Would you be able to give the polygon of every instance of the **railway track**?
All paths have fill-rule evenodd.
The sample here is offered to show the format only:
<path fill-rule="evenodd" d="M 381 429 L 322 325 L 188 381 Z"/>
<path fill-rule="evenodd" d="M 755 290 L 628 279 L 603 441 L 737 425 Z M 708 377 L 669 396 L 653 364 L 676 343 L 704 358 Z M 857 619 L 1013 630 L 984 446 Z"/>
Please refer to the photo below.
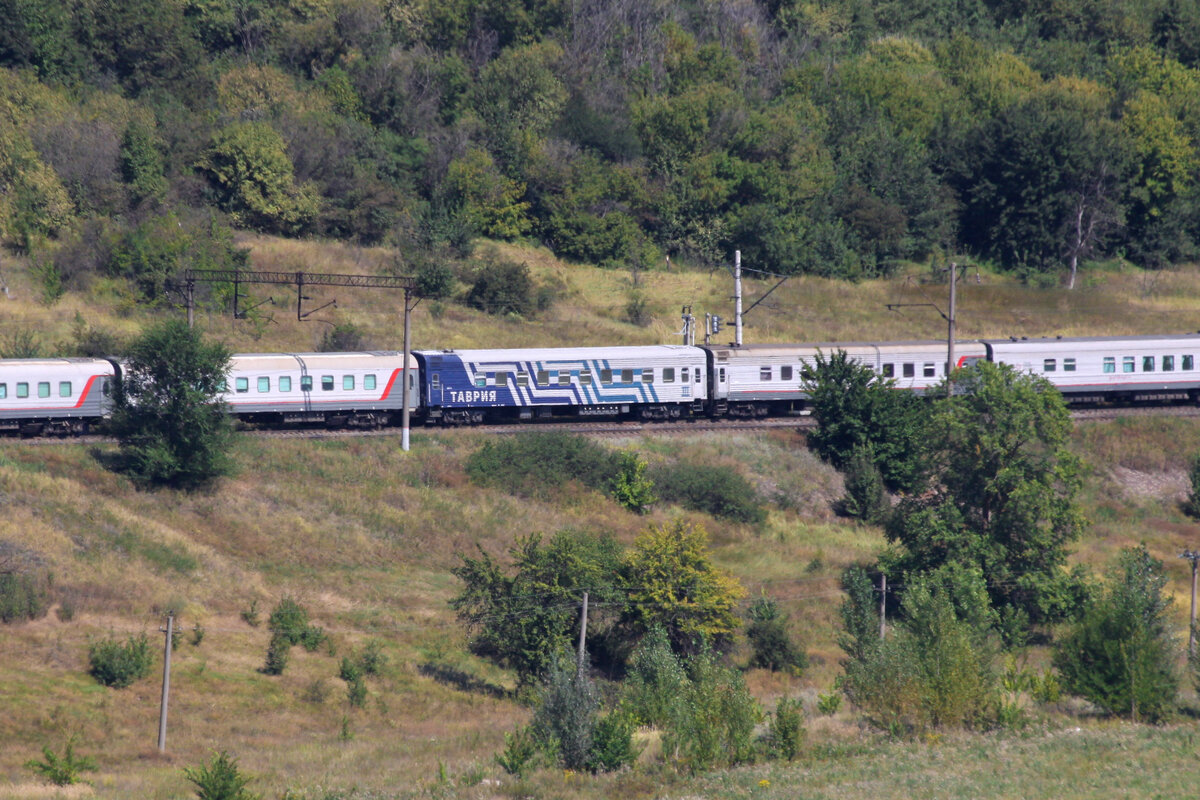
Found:
<path fill-rule="evenodd" d="M 817 425 L 811 416 L 748 420 L 724 419 L 720 420 L 696 419 L 671 422 L 614 421 L 578 422 L 571 421 L 497 425 L 469 426 L 453 428 L 413 426 L 413 434 L 441 436 L 475 432 L 485 432 L 497 435 L 520 435 L 525 433 L 554 431 L 609 438 L 649 435 L 688 435 L 701 432 L 750 432 L 777 429 L 810 429 Z M 1111 407 L 1071 409 L 1071 418 L 1077 422 L 1103 421 L 1131 417 L 1200 417 L 1200 406 L 1168 406 L 1164 407 Z M 322 440 L 375 437 L 400 437 L 402 430 L 396 426 L 373 430 L 294 429 L 286 430 L 246 429 L 239 432 L 245 435 L 264 438 Z M 7 441 L 33 446 L 69 443 L 84 446 L 115 444 L 115 438 L 95 435 L 74 437 L 0 438 L 0 442 Z"/>

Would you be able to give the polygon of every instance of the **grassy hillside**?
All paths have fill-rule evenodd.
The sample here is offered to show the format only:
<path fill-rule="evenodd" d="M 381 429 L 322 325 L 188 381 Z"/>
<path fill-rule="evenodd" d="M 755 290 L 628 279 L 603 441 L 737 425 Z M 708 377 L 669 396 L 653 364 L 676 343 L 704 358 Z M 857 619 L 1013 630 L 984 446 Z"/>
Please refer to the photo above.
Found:
<path fill-rule="evenodd" d="M 95 756 L 100 767 L 83 793 L 110 798 L 191 796 L 181 768 L 202 762 L 216 748 L 233 752 L 267 798 L 516 797 L 879 797 L 1184 795 L 1200 776 L 1193 722 L 1146 729 L 1081 716 L 1074 705 L 1031 711 L 1032 723 L 1022 731 L 893 742 L 860 726 L 851 709 L 820 717 L 815 697 L 832 689 L 841 653 L 834 643 L 838 573 L 847 564 L 868 561 L 885 544 L 881 532 L 833 517 L 828 504 L 841 493 L 840 477 L 807 452 L 800 434 L 676 434 L 611 440 L 657 462 L 694 461 L 735 466 L 771 501 L 768 521 L 758 529 L 687 514 L 708 529 L 716 561 L 746 584 L 751 598 L 766 591 L 790 614 L 813 662 L 801 678 L 751 670 L 748 685 L 769 709 L 780 696 L 800 694 L 809 713 L 807 749 L 794 766 L 770 764 L 687 779 L 650 764 L 631 773 L 594 778 L 543 770 L 518 783 L 492 763 L 507 732 L 530 713 L 507 696 L 513 677 L 472 656 L 447 603 L 459 586 L 448 570 L 477 546 L 500 555 L 522 534 L 573 527 L 608 532 L 627 545 L 644 526 L 684 512 L 656 507 L 648 519 L 631 514 L 598 492 L 571 485 L 551 502 L 526 500 L 469 484 L 462 465 L 487 434 L 416 432 L 408 455 L 390 437 L 331 441 L 239 440 L 235 456 L 241 471 L 208 494 L 145 493 L 103 469 L 87 447 L 0 440 L 0 549 L 32 559 L 52 575 L 55 609 L 37 622 L 0 626 L 0 682 L 5 700 L 0 722 L 0 797 L 56 796 L 36 786 L 25 762 L 75 736 L 77 751 Z M 1170 568 L 1179 630 L 1184 633 L 1189 572 L 1178 552 L 1197 545 L 1194 526 L 1178 510 L 1187 460 L 1200 449 L 1200 430 L 1193 421 L 1139 419 L 1079 426 L 1074 446 L 1091 466 L 1082 502 L 1092 524 L 1073 558 L 1101 571 L 1119 548 L 1142 541 Z M 731 281 L 722 274 L 649 272 L 640 277 L 656 321 L 645 329 L 622 322 L 629 275 L 562 266 L 540 251 L 508 251 L 529 263 L 540 280 L 561 284 L 558 302 L 538 320 L 496 320 L 447 302 L 437 314 L 423 302 L 414 321 L 415 346 L 676 341 L 678 304 L 727 314 Z M 1195 328 L 1187 312 L 1200 294 L 1200 274 L 1114 271 L 1077 292 L 1031 289 L 986 275 L 962 288 L 960 328 L 968 335 L 1149 332 Z M 805 279 L 790 280 L 749 316 L 746 341 L 938 337 L 943 324 L 930 307 L 887 312 L 885 303 L 941 299 L 943 288 L 914 279 L 852 285 Z M 176 610 L 182 637 L 174 656 L 167 756 L 155 752 L 160 664 L 128 690 L 102 689 L 86 673 L 89 642 L 147 632 L 158 651 L 164 611 Z M 22 271 L 6 273 L 14 300 L 0 300 L 2 331 L 32 330 L 47 344 L 68 339 L 76 310 L 92 325 L 126 333 L 143 319 L 100 292 L 37 305 Z M 253 267 L 351 273 L 381 268 L 387 252 L 253 239 Z M 267 613 L 284 596 L 295 597 L 330 634 L 332 646 L 310 653 L 297 646 L 283 676 L 264 676 Z M 294 306 L 256 333 L 248 323 L 207 316 L 201 323 L 237 350 L 308 349 L 327 325 L 294 322 Z M 398 297 L 340 289 L 333 319 L 360 325 L 374 347 L 399 347 Z M 372 640 L 379 641 L 388 661 L 361 709 L 348 705 L 339 659 Z M 751 282 L 746 296 L 755 298 L 767 285 Z M 1041 666 L 1046 654 L 1034 650 L 1029 663 Z"/>

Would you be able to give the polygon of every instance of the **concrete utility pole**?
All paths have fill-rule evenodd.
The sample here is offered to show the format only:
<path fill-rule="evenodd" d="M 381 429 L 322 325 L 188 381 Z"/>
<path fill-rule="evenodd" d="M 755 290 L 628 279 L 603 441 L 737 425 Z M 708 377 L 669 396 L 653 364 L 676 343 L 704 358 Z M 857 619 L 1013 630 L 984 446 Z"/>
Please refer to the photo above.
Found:
<path fill-rule="evenodd" d="M 408 452 L 410 448 L 410 416 L 409 391 L 409 360 L 411 356 L 411 311 L 415 308 L 411 304 L 412 288 L 407 286 L 404 289 L 402 387 L 402 410 L 401 415 L 402 437 L 401 443 L 402 451 Z"/>
<path fill-rule="evenodd" d="M 167 716 L 170 680 L 171 649 L 173 634 L 173 613 L 169 613 L 166 629 L 159 629 L 165 633 L 164 659 L 160 713 L 157 747 L 160 753 L 165 753 Z"/>
<path fill-rule="evenodd" d="M 956 320 L 956 289 L 958 269 L 956 264 L 951 262 L 949 272 L 949 308 L 947 320 L 948 324 L 948 358 L 946 371 L 948 392 L 950 395 L 952 386 L 951 374 L 956 367 L 955 352 Z"/>
<path fill-rule="evenodd" d="M 881 573 L 880 578 L 880 637 L 881 641 L 885 637 L 886 629 L 886 606 L 887 584 L 886 574 Z"/>
<path fill-rule="evenodd" d="M 583 594 L 580 630 L 577 659 L 577 677 L 582 676 L 585 668 L 585 650 L 586 634 L 588 614 L 588 600 L 589 594 L 585 591 Z"/>
<path fill-rule="evenodd" d="M 1195 634 L 1197 615 L 1197 566 L 1200 561 L 1200 552 L 1189 550 L 1183 552 L 1180 557 L 1190 561 L 1192 573 L 1189 639 L 1188 651 L 1190 657 L 1195 656 Z"/>
<path fill-rule="evenodd" d="M 741 258 L 740 249 L 735 252 L 734 274 L 735 290 L 735 345 L 740 347 L 743 342 L 743 318 L 742 295 L 741 268 Z"/>

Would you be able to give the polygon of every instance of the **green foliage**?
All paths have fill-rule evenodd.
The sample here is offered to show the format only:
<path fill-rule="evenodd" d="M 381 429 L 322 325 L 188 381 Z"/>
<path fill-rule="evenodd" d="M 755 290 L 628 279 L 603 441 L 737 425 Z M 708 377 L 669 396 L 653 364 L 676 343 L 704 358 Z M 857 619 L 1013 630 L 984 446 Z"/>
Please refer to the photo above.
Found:
<path fill-rule="evenodd" d="M 801 375 L 818 428 L 808 434 L 808 445 L 820 456 L 839 469 L 848 469 L 856 450 L 866 447 L 886 486 L 898 491 L 915 492 L 921 489 L 927 469 L 928 410 L 920 399 L 907 392 L 893 391 L 892 382 L 878 378 L 870 367 L 854 360 L 840 348 L 827 357 L 819 352 L 812 364 L 804 364 Z M 875 493 L 860 485 L 864 497 L 851 497 L 856 504 L 865 504 L 864 511 L 872 507 Z M 861 484 L 870 481 L 869 474 L 864 475 L 865 465 L 859 464 L 853 479 Z"/>
<path fill-rule="evenodd" d="M 1190 488 L 1188 497 L 1184 500 L 1182 507 L 1185 513 L 1194 518 L 1200 518 L 1200 454 L 1197 454 L 1191 461 L 1188 475 Z"/>
<path fill-rule="evenodd" d="M 290 659 L 290 649 L 292 645 L 287 636 L 279 633 L 273 633 L 269 641 L 266 657 L 262 672 L 268 675 L 279 675 L 283 673 Z"/>
<path fill-rule="evenodd" d="M 832 691 L 829 693 L 819 693 L 817 699 L 817 712 L 823 715 L 831 716 L 837 713 L 840 708 L 842 696 L 838 691 Z"/>
<path fill-rule="evenodd" d="M 735 609 L 745 590 L 737 580 L 713 565 L 707 546 L 708 535 L 702 527 L 678 520 L 657 526 L 652 525 L 638 535 L 624 565 L 625 605 L 621 622 L 636 633 L 643 633 L 662 626 L 676 651 L 693 652 L 707 646 L 721 648 L 728 644 L 738 625 Z"/>
<path fill-rule="evenodd" d="M 121 447 L 117 466 L 142 485 L 195 489 L 208 485 L 234 468 L 226 452 L 232 433 L 232 424 L 218 400 L 225 383 L 229 352 L 220 344 L 204 344 L 198 332 L 188 328 L 186 322 L 178 319 L 152 325 L 131 345 L 115 393 L 110 429 Z"/>
<path fill-rule="evenodd" d="M 798 755 L 805 736 L 803 707 L 800 700 L 784 697 L 778 702 L 775 712 L 771 715 L 767 736 L 767 747 L 774 756 L 791 761 Z"/>
<path fill-rule="evenodd" d="M 361 328 L 353 323 L 343 322 L 335 325 L 323 333 L 318 349 L 321 352 L 346 352 L 363 350 L 363 332 Z"/>
<path fill-rule="evenodd" d="M 749 666 L 777 671 L 786 670 L 799 675 L 807 666 L 809 660 L 803 649 L 795 644 L 788 631 L 787 621 L 773 598 L 762 595 L 751 604 L 748 615 L 750 621 L 746 628 L 746 636 L 752 648 Z"/>
<path fill-rule="evenodd" d="M 1177 696 L 1179 677 L 1175 670 L 1176 646 L 1169 624 L 1171 598 L 1164 592 L 1168 581 L 1162 562 L 1152 557 L 1143 545 L 1122 552 L 1118 571 L 1113 575 L 1103 593 L 1085 611 L 1082 617 L 1057 644 L 1053 661 L 1066 691 L 1084 697 L 1108 713 L 1151 722 L 1161 721 L 1172 713 Z"/>
<path fill-rule="evenodd" d="M 672 649 L 666 630 L 661 626 L 654 626 L 642 639 L 630 658 L 626 678 L 623 687 L 623 706 L 637 723 L 662 728 L 669 724 L 678 698 L 688 679 L 685 670 Z"/>
<path fill-rule="evenodd" d="M 711 651 L 705 649 L 689 660 L 687 668 L 689 678 L 676 702 L 669 725 L 663 733 L 663 750 L 668 759 L 680 764 L 693 772 L 704 772 L 716 767 L 731 766 L 752 760 L 754 753 L 753 730 L 762 719 L 762 709 L 746 687 L 741 672 L 720 664 Z"/>
<path fill-rule="evenodd" d="M 636 452 L 625 450 L 620 453 L 616 475 L 612 479 L 611 493 L 618 503 L 628 510 L 643 515 L 657 499 L 654 490 L 654 482 L 646 474 L 647 462 L 638 456 Z"/>
<path fill-rule="evenodd" d="M 267 122 L 236 122 L 219 131 L 197 166 L 212 184 L 221 208 L 229 212 L 244 225 L 270 232 L 297 233 L 304 228 L 319 209 L 319 199 L 311 185 L 296 185 L 293 165 L 280 134 Z"/>
<path fill-rule="evenodd" d="M 537 309 L 536 287 L 526 264 L 504 260 L 493 254 L 487 254 L 476 271 L 474 281 L 466 297 L 466 305 L 490 314 L 528 316 Z"/>
<path fill-rule="evenodd" d="M 879 605 L 872 582 L 866 571 L 860 567 L 855 566 L 845 569 L 841 577 L 841 588 L 846 596 L 839 609 L 843 629 L 837 633 L 837 642 L 851 661 L 864 662 L 870 658 L 879 645 L 880 620 L 878 611 Z"/>
<path fill-rule="evenodd" d="M 88 648 L 89 673 L 102 685 L 120 689 L 128 687 L 135 681 L 145 677 L 149 674 L 153 660 L 145 633 L 135 636 L 131 636 L 123 643 L 111 638 L 95 642 Z"/>
<path fill-rule="evenodd" d="M 564 658 L 558 658 L 551 666 L 546 676 L 538 708 L 534 715 L 532 726 L 536 736 L 547 750 L 555 753 L 563 769 L 582 770 L 588 768 L 593 748 L 593 738 L 600 702 L 594 686 L 587 676 L 577 671 L 574 664 Z"/>
<path fill-rule="evenodd" d="M 465 219 L 466 224 L 488 238 L 512 240 L 530 231 L 531 223 L 526 215 L 530 203 L 519 200 L 525 191 L 525 186 L 504 176 L 486 151 L 472 146 L 465 156 L 451 162 L 442 189 L 446 194 L 448 201 Z"/>
<path fill-rule="evenodd" d="M 677 503 L 688 509 L 705 512 L 722 519 L 754 525 L 762 524 L 766 519 L 766 509 L 755 488 L 733 467 L 678 462 L 659 466 L 652 471 L 651 477 L 661 499 L 667 502 Z"/>
<path fill-rule="evenodd" d="M 456 282 L 454 273 L 443 259 L 435 257 L 418 259 L 413 272 L 416 292 L 419 296 L 435 300 L 440 300 L 448 298 L 453 294 Z"/>
<path fill-rule="evenodd" d="M 81 773 L 98 769 L 94 758 L 86 756 L 77 756 L 74 752 L 74 740 L 72 736 L 66 743 L 63 755 L 58 755 L 48 746 L 42 747 L 43 761 L 34 759 L 25 763 L 26 767 L 56 786 L 67 786 L 81 783 Z"/>
<path fill-rule="evenodd" d="M 911 734 L 942 727 L 977 727 L 990 721 L 998 680 L 992 665 L 994 649 L 988 638 L 988 629 L 957 609 L 958 603 L 946 586 L 913 577 L 903 596 L 903 620 L 877 646 L 860 648 L 860 655 L 847 661 L 844 688 L 850 699 L 879 727 L 895 734 Z M 973 601 L 987 605 L 981 576 L 976 574 Z"/>
<path fill-rule="evenodd" d="M 539 744 L 531 726 L 523 726 L 510 733 L 505 733 L 505 748 L 503 752 L 495 756 L 496 763 L 509 774 L 521 777 L 533 766 L 540 751 Z"/>
<path fill-rule="evenodd" d="M 986 577 L 991 602 L 1005 620 L 1024 618 L 1035 622 L 1059 620 L 1076 611 L 1083 597 L 1080 576 L 1065 569 L 1067 545 L 1081 535 L 1084 521 L 1075 499 L 1081 481 L 1079 460 L 1066 448 L 1071 424 L 1062 396 L 1044 379 L 986 361 L 955 374 L 955 396 L 939 400 L 931 427 L 930 451 L 936 454 L 937 470 L 930 483 L 938 490 L 902 502 L 888 523 L 888 537 L 903 549 L 885 559 L 888 575 L 922 574 L 950 562 L 980 570 Z"/>
<path fill-rule="evenodd" d="M 365 706 L 368 692 L 365 682 L 359 674 L 347 681 L 347 701 L 352 707 L 361 708 Z"/>
<path fill-rule="evenodd" d="M 37 333 L 31 329 L 25 328 L 16 328 L 0 337 L 0 357 L 7 358 L 37 358 L 42 356 L 42 343 Z"/>
<path fill-rule="evenodd" d="M 236 758 L 231 756 L 225 750 L 214 754 L 210 761 L 197 767 L 184 767 L 184 774 L 195 787 L 196 797 L 200 800 L 260 800 L 261 795 L 250 792 L 247 787 L 253 778 L 242 773 Z"/>
<path fill-rule="evenodd" d="M 463 557 L 462 565 L 451 570 L 465 585 L 451 603 L 461 621 L 473 632 L 472 650 L 516 671 L 519 684 L 528 687 L 543 677 L 560 652 L 568 651 L 578 628 L 578 610 L 584 590 L 589 592 L 589 601 L 601 607 L 619 602 L 614 584 L 619 568 L 618 548 L 610 538 L 562 530 L 544 544 L 538 534 L 520 538 L 511 551 L 513 574 L 508 574 L 497 561 L 481 549 L 477 558 Z M 589 614 L 589 628 L 595 632 L 600 625 L 599 615 Z"/>
<path fill-rule="evenodd" d="M 49 605 L 48 593 L 43 583 L 28 573 L 16 571 L 2 571 L 0 575 L 0 622 L 7 623 L 37 619 L 45 615 Z"/>
<path fill-rule="evenodd" d="M 593 773 L 615 771 L 632 765 L 640 752 L 640 747 L 634 744 L 633 735 L 635 727 L 632 717 L 619 709 L 597 719 L 592 730 L 592 741 L 586 768 Z"/>
<path fill-rule="evenodd" d="M 868 523 L 879 522 L 891 507 L 887 498 L 881 474 L 877 465 L 872 446 L 868 443 L 854 448 L 846 465 L 844 477 L 846 493 L 837 505 L 842 513 Z"/>
<path fill-rule="evenodd" d="M 128 184 L 132 198 L 137 203 L 162 199 L 168 189 L 160 143 L 153 128 L 139 119 L 133 119 L 127 126 L 122 139 L 120 156 L 122 178 Z"/>
<path fill-rule="evenodd" d="M 502 489 L 513 494 L 538 499 L 551 499 L 567 481 L 574 480 L 593 489 L 607 491 L 621 464 L 619 455 L 583 436 L 561 433 L 534 433 L 527 436 L 513 437 L 487 442 L 467 459 L 465 467 L 468 477 L 476 484 Z"/>

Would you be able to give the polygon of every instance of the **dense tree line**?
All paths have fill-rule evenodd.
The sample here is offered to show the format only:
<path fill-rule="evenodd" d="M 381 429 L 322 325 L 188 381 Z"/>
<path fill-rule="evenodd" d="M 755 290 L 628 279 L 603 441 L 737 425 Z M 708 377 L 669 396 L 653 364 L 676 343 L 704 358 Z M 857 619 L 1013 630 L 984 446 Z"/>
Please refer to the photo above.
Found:
<path fill-rule="evenodd" d="M 1198 237 L 1200 3 L 1182 0 L 1126 4 L 1068 0 L 1047 6 L 1013 0 L 890 2 L 759 0 L 678 3 L 582 0 L 126 0 L 0 0 L 0 237 L 14 249 L 100 253 L 81 266 L 69 258 L 54 262 L 65 284 L 93 272 L 124 273 L 109 255 L 127 238 L 169 214 L 211 239 L 213 212 L 222 223 L 285 235 L 315 235 L 418 249 L 461 248 L 475 236 L 542 241 L 566 259 L 638 268 L 669 254 L 711 263 L 739 248 L 750 264 L 774 271 L 855 277 L 886 273 L 899 261 L 964 249 L 1005 269 L 1034 273 L 1072 270 L 1090 258 L 1121 256 L 1150 267 L 1194 257 Z M 195 250 L 172 240 L 158 243 L 181 259 Z M 218 242 L 203 251 L 227 258 Z"/>

